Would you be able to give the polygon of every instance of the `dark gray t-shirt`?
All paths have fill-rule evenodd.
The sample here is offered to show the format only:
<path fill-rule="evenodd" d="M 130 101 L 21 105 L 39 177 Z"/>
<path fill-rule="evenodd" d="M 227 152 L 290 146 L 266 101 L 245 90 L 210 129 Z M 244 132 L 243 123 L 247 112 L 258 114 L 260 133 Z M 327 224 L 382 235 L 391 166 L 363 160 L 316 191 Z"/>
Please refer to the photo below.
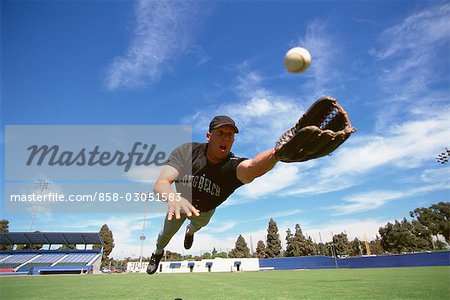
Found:
<path fill-rule="evenodd" d="M 179 175 L 176 179 L 175 183 L 177 191 L 185 198 L 191 201 L 194 207 L 203 212 L 214 209 L 227 199 L 236 189 L 244 184 L 237 178 L 236 169 L 240 162 L 247 159 L 235 157 L 232 153 L 223 161 L 217 164 L 212 164 L 207 161 L 206 152 L 208 145 L 207 143 L 186 143 L 176 148 L 170 155 L 167 164 L 177 169 Z"/>

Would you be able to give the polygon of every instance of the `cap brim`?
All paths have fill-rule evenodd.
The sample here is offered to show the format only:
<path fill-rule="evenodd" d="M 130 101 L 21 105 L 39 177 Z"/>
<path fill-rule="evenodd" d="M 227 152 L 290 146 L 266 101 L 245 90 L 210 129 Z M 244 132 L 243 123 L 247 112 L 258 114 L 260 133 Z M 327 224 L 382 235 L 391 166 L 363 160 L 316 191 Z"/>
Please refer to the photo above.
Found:
<path fill-rule="evenodd" d="M 235 133 L 239 133 L 239 129 L 234 125 L 229 123 L 220 123 L 222 124 L 218 124 L 212 128 L 214 129 L 224 126 L 230 126 L 234 128 L 235 129 Z"/>

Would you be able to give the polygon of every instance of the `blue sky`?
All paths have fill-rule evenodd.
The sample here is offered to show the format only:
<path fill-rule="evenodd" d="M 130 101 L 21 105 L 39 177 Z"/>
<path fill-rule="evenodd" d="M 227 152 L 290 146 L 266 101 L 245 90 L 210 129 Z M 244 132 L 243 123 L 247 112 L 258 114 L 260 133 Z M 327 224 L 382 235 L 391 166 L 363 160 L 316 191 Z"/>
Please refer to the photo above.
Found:
<path fill-rule="evenodd" d="M 409 215 L 409 211 L 441 201 L 449 201 L 450 173 L 448 165 L 437 164 L 435 157 L 450 146 L 449 64 L 450 4 L 446 1 L 204 1 L 197 2 L 105 1 L 1 1 L 1 142 L 4 147 L 4 125 L 114 125 L 192 125 L 194 141 L 204 141 L 209 121 L 215 114 L 228 114 L 235 119 L 240 129 L 233 150 L 238 156 L 250 157 L 273 146 L 277 138 L 296 121 L 314 100 L 325 95 L 335 96 L 350 114 L 353 126 L 359 130 L 332 156 L 299 164 L 279 164 L 272 172 L 237 191 L 216 213 L 209 226 L 197 233 L 193 248 L 189 251 L 183 250 L 183 228 L 166 249 L 186 254 L 200 254 L 213 248 L 230 251 L 240 233 L 256 247 L 257 240 L 264 239 L 270 216 L 277 222 L 283 243 L 287 227 L 293 229 L 297 223 L 315 240 L 329 241 L 332 233 L 346 232 L 350 238 L 374 238 L 380 226 Z M 97 231 L 105 222 L 112 229 L 116 242 L 113 257 L 139 256 L 143 214 L 62 214 L 47 212 L 37 214 L 33 230 L 50 231 Z M 312 62 L 308 70 L 300 75 L 288 74 L 283 67 L 283 55 L 293 46 L 301 46 L 311 50 Z M 10 220 L 10 231 L 28 231 L 32 216 L 32 212 L 10 213 L 2 208 L 1 217 Z M 146 220 L 144 253 L 151 253 L 162 219 L 161 215 L 149 215 Z M 1 164 L 4 171 L 3 146 Z M 2 187 L 6 179 L 2 171 Z"/>

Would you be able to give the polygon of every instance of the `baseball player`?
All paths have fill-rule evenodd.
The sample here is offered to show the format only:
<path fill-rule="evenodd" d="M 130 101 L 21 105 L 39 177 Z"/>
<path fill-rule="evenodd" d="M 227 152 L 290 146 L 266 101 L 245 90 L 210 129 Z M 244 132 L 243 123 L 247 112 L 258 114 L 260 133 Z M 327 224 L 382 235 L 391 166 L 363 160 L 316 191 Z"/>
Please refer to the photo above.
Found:
<path fill-rule="evenodd" d="M 311 114 L 311 109 L 322 99 L 319 99 L 293 128 L 287 131 L 280 139 L 275 147 L 261 153 L 250 159 L 237 157 L 231 152 L 235 137 L 239 130 L 234 121 L 229 116 L 217 116 L 212 119 L 206 137 L 207 143 L 189 143 L 181 145 L 171 153 L 156 182 L 154 188 L 155 193 L 163 194 L 174 201 L 168 201 L 168 212 L 156 242 L 156 249 L 152 254 L 147 269 L 147 274 L 154 274 L 157 270 L 159 263 L 163 256 L 165 247 L 180 228 L 186 219 L 191 219 L 185 231 L 184 245 L 185 249 L 190 249 L 193 243 L 195 233 L 208 224 L 216 209 L 223 202 L 238 188 L 261 176 L 273 168 L 278 161 L 292 162 L 297 161 L 303 161 L 328 154 L 335 149 L 354 131 L 349 122 L 346 113 L 342 110 L 346 120 L 345 127 L 339 131 L 327 129 L 321 124 L 320 133 L 316 130 L 317 126 L 305 126 L 301 121 Z M 305 133 L 308 137 L 308 147 L 294 140 Z M 311 139 L 310 135 L 316 135 L 317 141 Z M 320 137 L 324 133 L 328 136 L 325 140 Z M 327 152 L 323 145 L 333 150 Z M 175 182 L 176 192 L 171 186 Z M 290 143 L 293 139 L 295 148 Z"/>

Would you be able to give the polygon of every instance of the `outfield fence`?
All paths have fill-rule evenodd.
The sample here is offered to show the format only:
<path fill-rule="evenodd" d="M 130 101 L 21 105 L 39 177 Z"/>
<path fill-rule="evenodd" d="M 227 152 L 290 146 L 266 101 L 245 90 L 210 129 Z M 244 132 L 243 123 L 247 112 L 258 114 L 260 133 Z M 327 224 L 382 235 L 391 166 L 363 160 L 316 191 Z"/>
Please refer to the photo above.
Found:
<path fill-rule="evenodd" d="M 273 258 L 259 259 L 260 268 L 263 269 L 286 270 L 293 269 L 318 269 L 341 268 L 372 268 L 395 267 L 437 266 L 450 266 L 450 251 L 444 251 L 440 252 L 433 252 L 391 255 L 365 256 L 357 257 L 337 258 L 325 256 L 288 257 L 282 258 Z"/>

